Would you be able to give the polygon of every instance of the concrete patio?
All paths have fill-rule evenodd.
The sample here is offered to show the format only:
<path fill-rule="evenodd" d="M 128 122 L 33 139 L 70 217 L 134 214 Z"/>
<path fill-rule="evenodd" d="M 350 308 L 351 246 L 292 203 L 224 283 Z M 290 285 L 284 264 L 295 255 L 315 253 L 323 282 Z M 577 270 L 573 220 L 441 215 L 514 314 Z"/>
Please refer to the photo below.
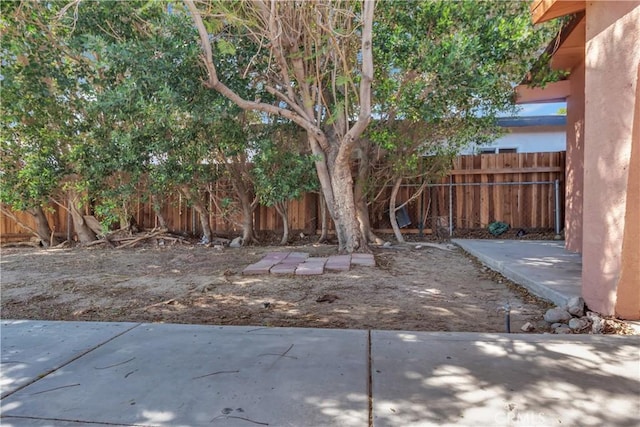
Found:
<path fill-rule="evenodd" d="M 565 250 L 563 241 L 492 240 L 466 239 L 451 239 L 454 243 L 492 269 L 499 272 L 512 281 L 525 287 L 534 294 L 550 301 L 559 306 L 565 306 L 569 298 L 581 295 L 581 282 L 582 260 L 580 255 Z"/>

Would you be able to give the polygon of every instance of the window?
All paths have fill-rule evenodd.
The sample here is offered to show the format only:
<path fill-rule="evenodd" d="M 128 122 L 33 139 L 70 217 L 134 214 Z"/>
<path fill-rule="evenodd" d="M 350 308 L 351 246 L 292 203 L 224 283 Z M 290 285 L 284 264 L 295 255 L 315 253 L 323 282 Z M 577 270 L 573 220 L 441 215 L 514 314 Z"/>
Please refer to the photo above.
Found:
<path fill-rule="evenodd" d="M 487 147 L 483 148 L 480 148 L 479 153 L 480 154 L 495 154 L 496 152 L 496 148 L 494 147 Z"/>
<path fill-rule="evenodd" d="M 488 154 L 507 153 L 517 153 L 519 149 L 515 148 L 508 148 L 488 147 L 482 147 L 478 149 L 477 154 Z"/>

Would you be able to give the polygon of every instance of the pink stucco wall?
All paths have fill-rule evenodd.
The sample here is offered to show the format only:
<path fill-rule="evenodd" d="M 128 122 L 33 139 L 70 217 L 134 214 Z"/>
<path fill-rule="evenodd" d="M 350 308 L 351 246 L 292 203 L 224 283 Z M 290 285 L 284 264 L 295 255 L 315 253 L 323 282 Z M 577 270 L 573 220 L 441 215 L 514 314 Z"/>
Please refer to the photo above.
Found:
<path fill-rule="evenodd" d="M 584 137 L 585 97 L 585 67 L 583 61 L 578 66 L 571 70 L 570 78 L 571 94 L 567 99 L 567 119 L 566 170 L 565 183 L 566 187 L 565 210 L 565 247 L 569 250 L 575 252 L 582 252 L 583 218 L 583 213 Z"/>
<path fill-rule="evenodd" d="M 631 153 L 628 174 L 628 183 L 625 219 L 625 227 L 622 248 L 621 273 L 617 291 L 616 316 L 627 319 L 640 319 L 640 64 L 638 64 L 636 86 L 635 107 Z"/>
<path fill-rule="evenodd" d="M 640 58 L 640 1 L 586 2 L 585 101 L 583 231 L 583 297 L 591 309 L 607 315 L 615 315 L 618 298 L 625 298 L 618 293 L 623 261 L 623 250 L 622 246 L 625 230 L 625 221 L 630 218 L 638 220 L 640 213 L 627 212 L 627 191 L 633 139 L 632 135 L 634 112 L 638 105 L 636 101 L 637 69 Z M 632 280 L 636 280 L 636 286 L 625 286 L 626 292 L 640 291 L 640 281 L 631 274 Z"/>

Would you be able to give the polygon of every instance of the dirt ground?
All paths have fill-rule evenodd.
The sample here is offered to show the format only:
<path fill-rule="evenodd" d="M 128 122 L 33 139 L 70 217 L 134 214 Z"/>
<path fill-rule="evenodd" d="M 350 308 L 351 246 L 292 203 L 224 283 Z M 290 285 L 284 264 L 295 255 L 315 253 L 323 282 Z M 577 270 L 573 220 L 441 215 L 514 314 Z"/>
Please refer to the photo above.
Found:
<path fill-rule="evenodd" d="M 417 249 L 414 244 L 374 250 L 377 267 L 353 267 L 349 272 L 329 272 L 319 276 L 270 275 L 244 276 L 241 271 L 270 251 L 304 251 L 315 257 L 336 254 L 336 246 L 311 244 L 292 247 L 255 247 L 219 249 L 195 245 L 160 246 L 149 244 L 143 247 L 130 249 L 80 248 L 63 249 L 3 248 L 1 255 L 1 318 L 9 319 L 120 321 L 269 326 L 434 331 L 505 332 L 504 304 L 508 302 L 511 307 L 511 329 L 516 332 L 529 320 L 542 331 L 542 315 L 548 306 L 479 264 L 456 247 L 450 251 L 427 246 Z"/>

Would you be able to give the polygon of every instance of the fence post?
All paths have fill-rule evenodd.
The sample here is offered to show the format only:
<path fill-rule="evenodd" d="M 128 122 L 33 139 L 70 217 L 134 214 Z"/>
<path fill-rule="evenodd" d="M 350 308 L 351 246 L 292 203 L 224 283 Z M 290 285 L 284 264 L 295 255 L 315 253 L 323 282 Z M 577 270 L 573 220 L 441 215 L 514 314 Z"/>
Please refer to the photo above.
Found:
<path fill-rule="evenodd" d="M 560 213 L 560 199 L 559 195 L 560 191 L 559 179 L 556 179 L 554 183 L 554 188 L 555 187 L 554 191 L 555 205 L 555 232 L 556 236 L 560 236 L 560 222 L 561 218 Z"/>
<path fill-rule="evenodd" d="M 449 236 L 451 239 L 453 228 L 453 222 L 452 218 L 453 214 L 453 200 L 452 193 L 453 195 L 452 189 L 453 185 L 452 183 L 453 179 L 453 175 L 450 175 L 449 184 Z"/>

